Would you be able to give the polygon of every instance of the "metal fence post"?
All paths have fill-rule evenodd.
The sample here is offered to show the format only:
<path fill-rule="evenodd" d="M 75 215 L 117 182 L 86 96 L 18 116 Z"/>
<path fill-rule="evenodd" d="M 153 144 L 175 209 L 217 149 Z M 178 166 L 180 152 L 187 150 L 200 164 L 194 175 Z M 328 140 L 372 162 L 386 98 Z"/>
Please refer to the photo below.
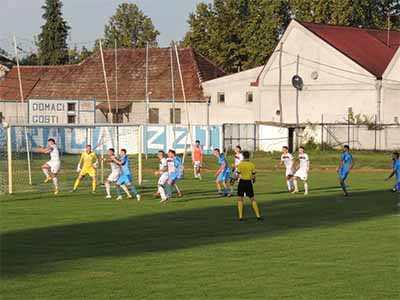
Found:
<path fill-rule="evenodd" d="M 257 150 L 257 130 L 256 126 L 258 125 L 254 124 L 253 125 L 253 130 L 254 134 L 253 143 L 254 141 L 253 147 L 253 151 L 254 155 L 253 155 L 254 157 Z"/>
<path fill-rule="evenodd" d="M 325 150 L 324 149 L 324 121 L 323 114 L 321 114 L 321 151 Z"/>
<path fill-rule="evenodd" d="M 374 133 L 374 151 L 377 151 L 377 115 L 375 115 Z"/>
<path fill-rule="evenodd" d="M 348 121 L 347 119 L 348 123 L 347 121 L 348 125 L 348 142 L 347 143 L 350 147 L 350 118 L 348 115 Z"/>

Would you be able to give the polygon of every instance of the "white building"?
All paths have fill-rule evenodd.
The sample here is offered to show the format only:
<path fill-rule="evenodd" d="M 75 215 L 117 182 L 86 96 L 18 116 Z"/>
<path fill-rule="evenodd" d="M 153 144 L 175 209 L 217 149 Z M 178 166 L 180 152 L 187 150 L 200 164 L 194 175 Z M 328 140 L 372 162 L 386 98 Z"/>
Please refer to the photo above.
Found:
<path fill-rule="evenodd" d="M 390 31 L 389 45 L 387 42 L 387 31 L 317 24 L 300 22 L 293 20 L 282 37 L 279 44 L 265 66 L 204 82 L 203 86 L 205 95 L 211 97 L 210 115 L 211 123 L 231 123 L 274 122 L 289 124 L 296 124 L 296 90 L 292 85 L 292 77 L 297 74 L 303 79 L 304 87 L 298 94 L 298 114 L 300 123 L 320 123 L 323 117 L 324 122 L 345 122 L 350 111 L 353 116 L 367 117 L 372 120 L 376 117 L 379 123 L 392 123 L 400 118 L 400 74 L 399 58 L 400 32 Z"/>

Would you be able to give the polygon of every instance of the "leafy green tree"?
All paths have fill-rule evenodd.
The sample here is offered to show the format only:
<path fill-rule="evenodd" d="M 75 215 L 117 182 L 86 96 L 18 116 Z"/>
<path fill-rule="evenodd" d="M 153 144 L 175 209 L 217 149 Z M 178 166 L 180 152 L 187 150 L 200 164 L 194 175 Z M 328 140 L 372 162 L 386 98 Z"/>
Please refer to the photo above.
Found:
<path fill-rule="evenodd" d="M 91 55 L 93 52 L 89 50 L 84 46 L 83 46 L 80 51 L 76 46 L 73 48 L 69 49 L 69 64 L 77 64 L 81 62 Z"/>
<path fill-rule="evenodd" d="M 291 0 L 291 10 L 294 17 L 299 20 L 313 22 L 340 25 L 382 29 L 387 27 L 387 21 L 389 15 L 392 28 L 399 28 L 400 22 L 400 0 L 378 0 L 374 1 L 366 0 L 314 0 L 310 1 L 302 0 Z"/>
<path fill-rule="evenodd" d="M 68 63 L 69 58 L 68 53 L 67 39 L 70 28 L 64 19 L 62 13 L 62 2 L 59 0 L 45 0 L 45 5 L 41 8 L 45 11 L 42 16 L 46 23 L 41 28 L 41 32 L 38 37 L 39 57 L 39 63 L 43 65 L 55 65 Z"/>
<path fill-rule="evenodd" d="M 29 54 L 24 56 L 19 60 L 20 65 L 39 65 L 39 58 L 37 54 L 38 53 L 31 53 Z"/>
<path fill-rule="evenodd" d="M 136 4 L 130 3 L 121 3 L 118 7 L 116 12 L 110 19 L 104 30 L 104 47 L 114 47 L 116 39 L 118 47 L 131 48 L 140 48 L 145 47 L 147 42 L 152 46 L 157 46 L 157 37 L 160 33 L 155 28 L 152 22 L 152 20 L 143 13 Z"/>
<path fill-rule="evenodd" d="M 213 25 L 215 24 L 214 15 L 211 4 L 199 3 L 194 13 L 190 13 L 188 21 L 189 25 L 189 30 L 186 34 L 182 43 L 183 46 L 195 46 L 197 51 L 210 58 L 212 57 L 212 48 L 213 48 L 210 44 L 212 32 L 214 31 Z"/>
<path fill-rule="evenodd" d="M 260 0 L 256 1 L 250 1 L 250 17 L 245 31 L 243 37 L 249 58 L 243 63 L 243 68 L 246 69 L 264 64 L 267 60 L 274 50 L 280 38 L 291 19 L 288 1 L 276 0 Z"/>
<path fill-rule="evenodd" d="M 10 56 L 8 52 L 7 51 L 0 47 L 0 55 L 4 56 L 8 58 L 10 58 Z"/>

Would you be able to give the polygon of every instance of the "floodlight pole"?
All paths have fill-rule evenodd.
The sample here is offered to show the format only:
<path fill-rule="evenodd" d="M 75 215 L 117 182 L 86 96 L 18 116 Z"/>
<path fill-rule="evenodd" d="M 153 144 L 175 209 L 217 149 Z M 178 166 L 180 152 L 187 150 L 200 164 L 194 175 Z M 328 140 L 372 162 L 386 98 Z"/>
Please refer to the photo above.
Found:
<path fill-rule="evenodd" d="M 18 51 L 15 34 L 13 36 L 14 48 L 17 67 L 17 71 L 18 77 L 20 96 L 22 105 L 23 107 L 24 101 L 24 97 L 22 83 L 20 68 L 19 61 Z M 28 174 L 29 184 L 32 185 L 31 163 L 30 150 L 27 129 L 25 125 L 24 130 L 25 140 L 27 156 L 28 166 Z M 23 119 L 24 123 L 28 123 L 24 109 L 22 106 L 23 114 Z"/>
<path fill-rule="evenodd" d="M 300 129 L 299 122 L 299 88 L 296 88 L 296 150 L 298 149 L 299 145 L 299 127 Z M 296 64 L 296 74 L 298 77 L 299 73 L 299 55 L 297 55 Z"/>
<path fill-rule="evenodd" d="M 283 47 L 283 43 L 280 43 L 279 50 L 279 78 L 278 93 L 279 109 L 280 113 L 279 118 L 280 116 L 280 124 L 282 127 L 283 121 L 283 117 L 282 98 L 282 57 Z"/>
<path fill-rule="evenodd" d="M 187 150 L 187 138 L 189 137 L 191 145 L 192 146 L 193 145 L 193 141 L 191 133 L 191 125 L 189 113 L 189 108 L 187 102 L 183 77 L 178 50 L 176 42 L 174 45 L 176 56 L 177 63 L 179 76 L 181 84 L 183 98 L 186 112 L 187 126 L 188 133 L 187 136 L 186 134 L 184 151 L 182 161 L 184 164 Z"/>
<path fill-rule="evenodd" d="M 117 50 L 118 45 L 117 43 L 117 39 L 115 39 L 115 93 L 116 109 L 117 119 L 118 117 L 119 110 L 118 99 L 118 48 Z M 117 122 L 118 124 L 118 121 Z"/>
<path fill-rule="evenodd" d="M 175 134 L 176 124 L 176 114 L 175 109 L 176 111 L 175 94 L 175 84 L 174 79 L 173 60 L 173 48 L 174 44 L 172 40 L 170 50 L 170 64 L 171 78 L 171 82 L 172 100 L 173 110 L 172 114 L 173 122 L 173 140 L 175 143 L 176 137 L 176 132 Z"/>
<path fill-rule="evenodd" d="M 110 99 L 108 84 L 107 80 L 107 76 L 105 66 L 104 56 L 103 51 L 102 45 L 102 41 L 100 38 L 99 43 L 100 50 L 102 65 L 103 73 L 105 85 L 107 101 L 108 103 L 108 113 L 109 123 L 113 123 L 112 117 L 112 113 Z"/>

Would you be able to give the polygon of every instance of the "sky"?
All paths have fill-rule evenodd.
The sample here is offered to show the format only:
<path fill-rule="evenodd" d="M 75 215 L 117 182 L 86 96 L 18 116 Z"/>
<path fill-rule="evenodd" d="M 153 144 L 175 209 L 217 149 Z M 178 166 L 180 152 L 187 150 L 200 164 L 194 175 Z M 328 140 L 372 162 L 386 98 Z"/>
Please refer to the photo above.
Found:
<path fill-rule="evenodd" d="M 79 49 L 84 45 L 87 47 L 92 47 L 96 39 L 102 36 L 104 30 L 104 26 L 115 12 L 119 3 L 126 2 L 136 3 L 144 13 L 151 18 L 155 26 L 161 33 L 158 39 L 159 44 L 161 47 L 169 45 L 171 40 L 181 40 L 188 29 L 187 20 L 190 12 L 195 11 L 196 5 L 201 2 L 209 3 L 213 0 L 94 0 L 63 0 L 63 11 L 64 17 L 68 24 L 72 27 L 68 43 L 72 48 L 75 44 Z M 45 0 L 0 0 L 0 47 L 12 53 L 12 37 L 14 33 L 17 38 L 17 42 L 19 46 L 27 52 L 33 51 L 35 47 L 33 43 L 34 37 L 40 33 L 40 27 L 44 21 L 41 17 L 43 12 L 41 8 Z"/>

